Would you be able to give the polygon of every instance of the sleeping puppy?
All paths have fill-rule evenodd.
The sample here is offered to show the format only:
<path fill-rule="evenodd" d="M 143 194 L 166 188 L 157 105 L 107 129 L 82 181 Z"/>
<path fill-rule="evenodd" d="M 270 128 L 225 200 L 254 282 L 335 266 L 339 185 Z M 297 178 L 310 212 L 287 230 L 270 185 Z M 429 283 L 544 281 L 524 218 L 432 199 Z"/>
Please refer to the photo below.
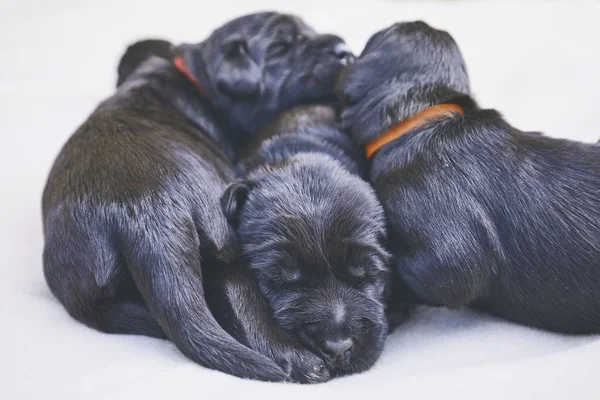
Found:
<path fill-rule="evenodd" d="M 242 377 L 277 381 L 289 378 L 315 382 L 329 377 L 320 359 L 280 334 L 272 320 L 264 320 L 261 304 L 235 310 L 244 345 L 233 339 L 214 319 L 206 302 L 204 276 L 210 276 L 215 287 L 209 289 L 214 297 L 222 293 L 226 300 L 210 299 L 212 306 L 225 308 L 228 302 L 238 306 L 248 300 L 250 291 L 258 292 L 256 286 L 238 287 L 249 282 L 238 271 L 233 235 L 220 208 L 220 196 L 235 174 L 232 161 L 238 146 L 273 115 L 293 105 L 331 96 L 334 80 L 348 56 L 339 37 L 318 34 L 296 17 L 272 13 L 261 13 L 238 18 L 216 30 L 205 42 L 178 47 L 174 61 L 169 58 L 170 46 L 142 43 L 131 47 L 120 64 L 120 85 L 115 94 L 102 103 L 64 145 L 52 168 L 43 195 L 43 210 L 45 245 L 43 257 L 45 278 L 51 290 L 73 318 L 103 332 L 167 337 L 189 358 L 204 366 Z M 272 348 L 264 349 L 266 340 L 276 341 Z M 231 275 L 218 275 L 217 270 L 231 271 Z"/>
<path fill-rule="evenodd" d="M 364 157 L 334 123 L 334 110 L 327 106 L 304 106 L 286 113 L 264 131 L 260 137 L 265 140 L 251 151 L 252 155 L 240 163 L 247 180 L 232 184 L 223 195 L 222 203 L 225 215 L 237 231 L 243 254 L 273 312 L 277 323 L 324 359 L 333 375 L 346 374 L 366 370 L 374 364 L 382 350 L 387 330 L 384 313 L 383 294 L 386 281 L 388 255 L 381 244 L 385 239 L 385 223 L 382 209 L 371 187 L 359 177 Z"/>
<path fill-rule="evenodd" d="M 206 299 L 209 308 L 220 326 L 234 338 L 246 346 L 274 360 L 284 371 L 290 381 L 300 383 L 320 383 L 329 380 L 331 376 L 322 359 L 309 351 L 277 324 L 248 267 L 241 262 L 235 261 L 228 264 L 211 262 L 212 267 L 203 269 L 204 286 Z"/>
<path fill-rule="evenodd" d="M 370 180 L 383 204 L 389 222 L 390 248 L 394 256 L 393 273 L 412 294 L 426 303 L 451 307 L 475 306 L 516 322 L 559 332 L 582 333 L 600 332 L 600 148 L 594 145 L 550 138 L 538 133 L 522 132 L 508 124 L 496 110 L 481 110 L 470 95 L 465 63 L 455 42 L 448 33 L 434 29 L 422 22 L 396 24 L 379 32 L 370 39 L 359 60 L 343 72 L 337 89 L 345 104 L 342 120 L 357 142 L 364 146 L 370 159 Z"/>

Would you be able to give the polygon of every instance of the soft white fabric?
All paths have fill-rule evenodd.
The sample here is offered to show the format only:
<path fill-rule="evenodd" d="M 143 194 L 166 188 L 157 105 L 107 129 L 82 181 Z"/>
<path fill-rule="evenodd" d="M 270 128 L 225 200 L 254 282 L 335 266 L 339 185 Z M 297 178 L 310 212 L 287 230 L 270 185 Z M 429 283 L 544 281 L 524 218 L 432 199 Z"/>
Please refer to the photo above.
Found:
<path fill-rule="evenodd" d="M 270 396 L 288 399 L 348 398 L 527 399 L 599 398 L 600 342 L 597 337 L 568 337 L 525 328 L 471 312 L 422 309 L 390 338 L 380 362 L 370 372 L 316 386 L 253 383 L 199 367 L 182 356 L 170 343 L 141 337 L 103 335 L 71 320 L 48 291 L 42 276 L 41 193 L 50 165 L 64 142 L 100 100 L 111 93 L 116 79 L 116 64 L 125 46 L 136 39 L 159 35 L 176 42 L 201 40 L 215 27 L 234 16 L 256 10 L 277 9 L 300 14 L 317 29 L 341 34 L 359 52 L 371 33 L 395 21 L 421 19 L 451 32 L 464 52 L 476 96 L 483 106 L 498 108 L 513 125 L 524 130 L 541 130 L 552 136 L 591 141 L 599 139 L 598 116 L 600 85 L 600 1 L 527 2 L 393 1 L 380 2 L 274 1 L 97 0 L 3 0 L 0 5 L 0 87 L 1 177 L 0 240 L 2 263 L 0 282 L 0 398 L 98 399 L 177 398 L 262 398 Z"/>

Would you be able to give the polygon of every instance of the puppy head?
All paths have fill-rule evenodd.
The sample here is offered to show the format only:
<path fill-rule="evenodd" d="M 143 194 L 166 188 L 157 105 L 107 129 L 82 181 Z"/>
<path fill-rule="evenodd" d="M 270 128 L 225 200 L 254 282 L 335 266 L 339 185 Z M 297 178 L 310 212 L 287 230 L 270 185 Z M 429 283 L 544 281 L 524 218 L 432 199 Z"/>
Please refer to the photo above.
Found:
<path fill-rule="evenodd" d="M 344 104 L 344 110 L 341 115 L 344 126 L 350 130 L 357 141 L 362 144 L 375 138 L 392 125 L 426 107 L 448 101 L 469 94 L 469 82 L 465 64 L 457 44 L 447 32 L 435 29 L 423 22 L 398 23 L 378 32 L 371 37 L 359 58 L 355 63 L 344 70 L 336 86 L 336 92 Z"/>
<path fill-rule="evenodd" d="M 240 17 L 215 30 L 206 41 L 195 45 L 181 45 L 180 50 L 189 69 L 206 92 L 208 98 L 245 132 L 255 131 L 279 112 L 294 105 L 330 99 L 333 95 L 333 87 L 340 71 L 353 57 L 346 47 L 342 39 L 333 35 L 319 35 L 298 17 L 274 13 L 259 13 Z"/>
<path fill-rule="evenodd" d="M 325 360 L 334 375 L 353 373 L 365 370 L 372 366 L 381 353 L 387 331 L 383 301 L 383 292 L 388 273 L 387 264 L 389 256 L 381 245 L 386 236 L 383 211 L 372 189 L 367 183 L 345 171 L 338 162 L 326 156 L 309 154 L 301 154 L 290 159 L 286 164 L 251 172 L 248 181 L 234 184 L 227 189 L 222 200 L 223 209 L 230 222 L 237 230 L 244 254 L 280 326 L 292 334 Z"/>

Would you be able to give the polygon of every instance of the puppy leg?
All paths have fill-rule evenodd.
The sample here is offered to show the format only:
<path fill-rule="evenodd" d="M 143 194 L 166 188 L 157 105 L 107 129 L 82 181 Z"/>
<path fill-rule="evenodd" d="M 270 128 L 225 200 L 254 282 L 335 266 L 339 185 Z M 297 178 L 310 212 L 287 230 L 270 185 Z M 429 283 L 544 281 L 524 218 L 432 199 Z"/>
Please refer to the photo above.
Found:
<path fill-rule="evenodd" d="M 438 241 L 433 249 L 424 250 L 411 256 L 397 257 L 393 269 L 406 284 L 419 298 L 432 305 L 440 305 L 452 308 L 458 308 L 466 306 L 484 293 L 490 283 L 490 272 L 496 268 L 490 262 L 494 257 L 482 250 L 476 249 L 469 250 L 474 243 L 463 246 L 455 240 L 445 243 Z"/>
<path fill-rule="evenodd" d="M 292 380 L 301 383 L 314 383 L 323 382 L 329 379 L 329 374 L 322 360 L 288 336 L 276 323 L 272 316 L 272 312 L 262 296 L 249 268 L 237 263 L 229 265 L 221 265 L 217 262 L 211 262 L 209 266 L 203 269 L 205 287 L 207 301 L 217 320 L 225 330 L 233 335 L 235 339 L 277 362 L 291 376 Z"/>
<path fill-rule="evenodd" d="M 189 216 L 176 203 L 174 208 L 164 204 L 155 204 L 136 213 L 125 212 L 121 215 L 123 232 L 120 241 L 120 247 L 124 253 L 124 258 L 135 282 L 150 309 L 167 335 L 185 355 L 201 365 L 240 377 L 271 381 L 283 381 L 287 375 L 270 359 L 244 346 L 235 340 L 220 327 L 211 314 L 205 301 L 199 250 L 200 246 L 197 228 Z"/>
<path fill-rule="evenodd" d="M 46 221 L 44 254 L 43 259 L 45 278 L 54 295 L 63 305 L 72 317 L 89 326 L 106 333 L 133 334 L 162 338 L 166 337 L 160 326 L 147 307 L 139 294 L 118 254 L 117 250 L 110 239 L 106 221 L 84 212 L 87 218 L 72 218 L 78 214 L 78 210 L 70 210 Z"/>
<path fill-rule="evenodd" d="M 484 229 L 473 228 L 479 225 L 475 219 L 469 220 L 468 215 L 462 214 L 463 220 L 454 222 L 455 230 L 442 229 L 434 223 L 428 226 L 425 221 L 422 227 L 425 232 L 418 235 L 427 238 L 426 243 L 421 249 L 411 254 L 399 254 L 394 257 L 393 266 L 393 271 L 409 290 L 405 291 L 410 296 L 414 295 L 429 304 L 458 308 L 469 305 L 475 299 L 485 294 L 498 268 L 497 264 L 499 255 L 498 247 L 493 245 L 498 240 L 488 240 L 493 233 L 489 233 Z"/>
<path fill-rule="evenodd" d="M 95 310 L 94 317 L 97 329 L 105 333 L 128 334 L 135 334 L 148 336 L 157 338 L 166 339 L 167 337 L 141 298 L 139 300 L 127 299 L 114 297 L 112 298 L 103 299 L 97 303 Z"/>
<path fill-rule="evenodd" d="M 471 196 L 468 191 L 461 191 L 438 184 L 436 179 L 431 178 L 415 184 L 404 183 L 395 188 L 393 200 L 402 198 L 402 201 L 387 201 L 385 205 L 390 223 L 390 249 L 394 256 L 392 272 L 419 298 L 430 304 L 457 308 L 469 305 L 474 300 L 486 294 L 504 259 L 504 251 L 494 221 L 483 204 Z M 427 199 L 436 199 L 435 203 Z"/>

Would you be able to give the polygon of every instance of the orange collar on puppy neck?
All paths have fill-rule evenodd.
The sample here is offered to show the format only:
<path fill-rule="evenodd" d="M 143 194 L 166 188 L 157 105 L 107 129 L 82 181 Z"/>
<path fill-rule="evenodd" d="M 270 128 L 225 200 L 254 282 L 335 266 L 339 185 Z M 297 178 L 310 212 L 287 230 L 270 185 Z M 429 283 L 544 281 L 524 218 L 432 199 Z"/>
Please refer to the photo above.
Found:
<path fill-rule="evenodd" d="M 187 79 L 192 82 L 198 91 L 202 92 L 203 90 L 198 81 L 187 67 L 183 56 L 178 56 L 173 59 L 173 64 L 178 71 Z"/>
<path fill-rule="evenodd" d="M 464 115 L 463 108 L 457 104 L 442 104 L 429 107 L 403 120 L 390 128 L 378 137 L 365 145 L 365 149 L 367 160 L 377 151 L 386 144 L 396 139 L 406 133 L 412 130 L 420 127 L 434 120 L 449 117 L 455 114 Z"/>

